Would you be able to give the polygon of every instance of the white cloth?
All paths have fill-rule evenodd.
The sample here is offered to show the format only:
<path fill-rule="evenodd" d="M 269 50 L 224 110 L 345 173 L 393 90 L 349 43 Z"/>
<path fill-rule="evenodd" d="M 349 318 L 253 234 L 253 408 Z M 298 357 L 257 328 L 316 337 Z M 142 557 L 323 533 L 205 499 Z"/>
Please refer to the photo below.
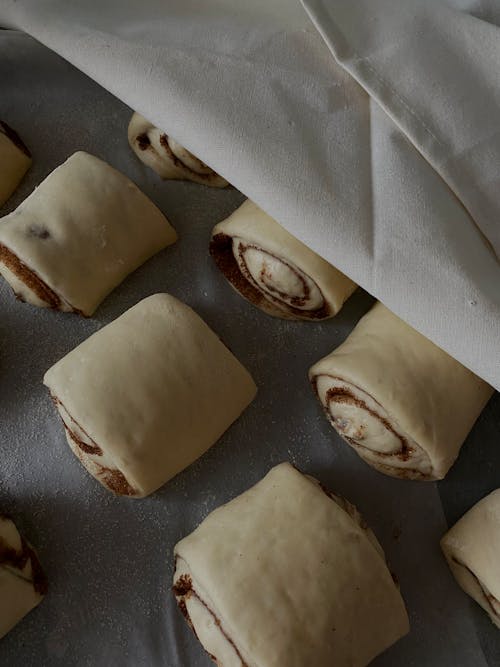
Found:
<path fill-rule="evenodd" d="M 213 0 L 209 4 L 190 0 L 145 0 L 139 4 L 97 0 L 69 4 L 64 0 L 2 0 L 0 24 L 26 30 L 89 75 L 178 140 L 257 203 L 294 234 L 387 305 L 393 311 L 494 386 L 500 388 L 500 265 L 493 249 L 500 255 L 500 150 L 499 117 L 500 0 L 490 0 L 485 11 L 477 0 L 304 0 L 320 35 L 297 0 Z M 348 71 L 361 82 L 361 86 L 332 58 L 327 43 Z"/>

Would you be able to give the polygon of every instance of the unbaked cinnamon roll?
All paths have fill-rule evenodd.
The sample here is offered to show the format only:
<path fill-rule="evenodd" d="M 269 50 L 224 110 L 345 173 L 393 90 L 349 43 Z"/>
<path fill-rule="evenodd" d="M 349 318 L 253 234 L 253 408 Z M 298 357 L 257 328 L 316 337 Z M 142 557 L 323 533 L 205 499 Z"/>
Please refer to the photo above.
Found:
<path fill-rule="evenodd" d="M 41 602 L 47 591 L 47 581 L 35 551 L 23 538 L 18 531 L 13 521 L 7 516 L 0 513 L 0 639 L 8 632 L 29 612 Z"/>
<path fill-rule="evenodd" d="M 228 182 L 171 137 L 156 127 L 141 115 L 135 112 L 132 117 L 128 127 L 128 139 L 130 146 L 139 159 L 146 165 L 152 169 L 163 179 L 188 180 L 213 187 L 223 188 L 227 186 Z"/>
<path fill-rule="evenodd" d="M 73 155 L 50 174 L 18 208 L 0 221 L 0 273 L 11 286 L 17 298 L 37 306 L 90 316 L 109 292 L 151 256 L 176 240 L 176 233 L 162 213 L 136 185 L 125 176 L 97 157 L 81 151 Z"/>
<path fill-rule="evenodd" d="M 441 541 L 441 547 L 451 570 L 458 583 L 488 614 L 495 625 L 500 629 L 500 489 L 497 489 L 480 501 L 461 518 L 445 535 Z"/>
<path fill-rule="evenodd" d="M 393 314 L 378 302 L 359 323 L 343 344 L 312 367 L 309 373 L 313 388 L 322 405 L 331 424 L 367 463 L 386 474 L 407 479 L 430 480 L 442 479 L 456 459 L 463 442 L 493 392 L 489 385 Z"/>
<path fill-rule="evenodd" d="M 333 317 L 356 288 L 356 284 L 293 236 L 251 201 L 247 200 L 229 217 L 215 226 L 210 246 L 210 252 L 217 265 L 233 287 L 244 297 L 269 315 L 286 319 L 309 320 L 319 320 Z"/>
<path fill-rule="evenodd" d="M 240 415 L 254 398 L 256 387 L 251 376 L 203 320 L 189 307 L 168 294 L 156 294 L 141 301 L 118 318 L 95 333 L 60 360 L 45 373 L 44 380 L 63 423 L 69 446 L 88 471 L 106 488 L 115 494 L 139 498 L 149 495 L 207 451 Z"/>
<path fill-rule="evenodd" d="M 6 202 L 18 186 L 20 182 L 32 163 L 32 157 L 29 150 L 19 136 L 8 124 L 0 120 L 0 207 Z"/>
<path fill-rule="evenodd" d="M 273 666 L 278 667 L 364 667 L 376 656 L 408 632 L 408 619 L 403 600 L 387 566 L 382 548 L 351 503 L 325 491 L 317 481 L 302 474 L 287 462 L 274 468 L 257 484 L 235 499 L 211 513 L 194 532 L 177 544 L 174 551 L 176 558 L 173 590 L 181 611 L 214 662 L 221 667 Z"/>

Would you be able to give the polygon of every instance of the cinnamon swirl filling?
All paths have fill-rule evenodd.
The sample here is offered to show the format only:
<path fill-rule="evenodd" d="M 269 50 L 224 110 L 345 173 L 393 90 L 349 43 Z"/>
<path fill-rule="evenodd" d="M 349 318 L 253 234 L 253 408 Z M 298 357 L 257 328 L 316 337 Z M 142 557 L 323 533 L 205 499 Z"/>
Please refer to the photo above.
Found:
<path fill-rule="evenodd" d="M 249 667 L 242 657 L 240 652 L 209 603 L 205 599 L 198 586 L 194 584 L 192 575 L 186 562 L 178 556 L 175 563 L 176 569 L 174 577 L 174 584 L 172 589 L 179 607 L 187 622 L 209 656 L 220 667 Z"/>
<path fill-rule="evenodd" d="M 4 245 L 0 243 L 0 273 L 9 284 L 13 291 L 16 298 L 20 301 L 29 303 L 36 306 L 56 310 L 75 313 L 83 315 L 81 311 L 73 307 L 52 289 L 30 268 L 19 259 L 16 254 Z"/>
<path fill-rule="evenodd" d="M 326 374 L 320 374 L 312 378 L 313 388 L 325 411 L 327 418 L 342 438 L 356 450 L 360 457 L 372 466 L 389 475 L 405 479 L 432 480 L 436 479 L 431 461 L 426 452 L 407 434 L 399 427 L 397 423 L 375 399 L 360 388 L 341 378 Z"/>
<path fill-rule="evenodd" d="M 87 470 L 106 488 L 117 495 L 136 497 L 141 495 L 129 482 L 124 475 L 117 467 L 115 462 L 103 452 L 103 450 L 73 418 L 62 403 L 57 397 L 51 396 L 63 423 L 68 444 L 74 453 Z"/>
<path fill-rule="evenodd" d="M 189 180 L 214 187 L 222 188 L 227 186 L 228 182 L 173 138 L 153 125 L 138 113 L 134 113 L 129 125 L 128 136 L 130 146 L 140 160 L 155 171 L 162 179 L 168 179 Z"/>
<path fill-rule="evenodd" d="M 320 288 L 313 279 L 293 263 L 266 249 L 239 237 L 233 237 L 220 233 L 213 236 L 210 248 L 210 252 L 218 267 L 236 290 L 249 301 L 271 315 L 286 319 L 314 320 L 327 318 L 333 314 L 327 304 Z"/>
<path fill-rule="evenodd" d="M 5 121 L 0 120 L 0 208 L 10 198 L 20 183 L 25 174 L 32 164 L 32 157 L 29 150 L 15 130 L 13 130 Z"/>
<path fill-rule="evenodd" d="M 20 620 L 40 603 L 47 592 L 48 588 L 47 580 L 37 555 L 35 551 L 19 532 L 13 520 L 7 515 L 0 512 L 0 639 L 12 629 Z"/>

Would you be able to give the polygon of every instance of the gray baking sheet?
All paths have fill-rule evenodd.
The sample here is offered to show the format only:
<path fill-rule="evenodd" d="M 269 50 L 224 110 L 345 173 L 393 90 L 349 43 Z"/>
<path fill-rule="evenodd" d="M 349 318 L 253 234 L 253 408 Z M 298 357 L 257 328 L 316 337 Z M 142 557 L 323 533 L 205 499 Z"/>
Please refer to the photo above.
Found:
<path fill-rule="evenodd" d="M 440 554 L 438 541 L 446 529 L 446 517 L 452 522 L 498 484 L 500 404 L 497 394 L 483 413 L 446 481 L 438 485 L 390 479 L 370 469 L 345 445 L 326 422 L 307 382 L 308 366 L 339 344 L 371 304 L 372 298 L 358 290 L 335 319 L 317 324 L 279 321 L 266 316 L 236 295 L 217 271 L 206 251 L 212 226 L 236 208 L 244 196 L 232 189 L 217 190 L 189 183 L 162 182 L 136 159 L 127 145 L 126 130 L 131 110 L 67 63 L 22 33 L 0 31 L 0 118 L 15 127 L 34 154 L 34 167 L 1 214 L 13 209 L 52 170 L 76 150 L 84 149 L 101 157 L 133 179 L 165 213 L 180 235 L 179 241 L 147 262 L 108 297 L 92 319 L 44 311 L 16 302 L 5 282 L 0 284 L 0 508 L 12 514 L 38 551 L 51 583 L 48 597 L 0 642 L 0 665 L 16 667 L 131 666 L 208 667 L 211 663 L 187 627 L 170 594 L 173 546 L 212 510 L 258 481 L 273 465 L 287 459 L 357 505 L 377 535 L 400 582 L 410 615 L 411 633 L 371 664 L 381 667 L 495 667 L 500 665 L 500 636 L 483 612 L 458 589 Z M 241 418 L 207 454 L 152 496 L 141 501 L 114 497 L 85 472 L 66 444 L 62 428 L 41 381 L 45 370 L 82 340 L 147 295 L 167 290 L 189 304 L 212 326 L 253 375 L 260 389 L 257 398 Z"/>

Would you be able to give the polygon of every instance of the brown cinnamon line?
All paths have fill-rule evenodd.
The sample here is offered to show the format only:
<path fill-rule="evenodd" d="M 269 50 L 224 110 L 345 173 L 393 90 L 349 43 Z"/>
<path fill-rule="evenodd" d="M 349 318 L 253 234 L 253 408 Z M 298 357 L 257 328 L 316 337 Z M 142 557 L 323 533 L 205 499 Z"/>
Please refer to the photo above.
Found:
<path fill-rule="evenodd" d="M 203 179 L 211 179 L 216 176 L 215 172 L 208 173 L 198 172 L 191 168 L 173 153 L 168 143 L 168 135 L 162 134 L 160 137 L 160 144 L 167 154 L 168 158 L 172 161 L 177 168 L 186 170 L 192 174 Z M 155 150 L 146 132 L 136 136 L 136 142 L 138 147 L 142 152 L 150 148 L 154 151 Z M 194 154 L 193 157 L 202 167 L 206 167 Z"/>
<path fill-rule="evenodd" d="M 376 468 L 382 468 L 386 473 L 401 479 L 418 479 L 422 481 L 432 481 L 437 478 L 427 475 L 420 470 L 407 467 L 401 468 L 383 463 L 369 462 Z M 361 449 L 372 454 L 378 455 L 380 457 L 389 457 L 394 455 L 398 456 L 398 454 L 374 451 L 342 433 L 336 429 L 339 434 L 345 440 L 355 449 Z M 406 450 L 399 453 L 399 458 L 401 458 L 401 454 L 408 457 L 401 460 L 410 460 L 413 449 L 408 445 L 406 440 L 389 425 L 390 430 L 395 434 L 398 439 L 406 445 Z M 316 395 L 319 401 L 319 394 L 317 388 L 317 375 L 311 379 L 311 384 Z M 333 424 L 332 417 L 328 407 L 322 405 L 324 411 L 329 422 Z M 383 420 L 384 424 L 388 422 L 381 416 L 366 407 L 366 409 L 379 419 Z M 337 378 L 327 374 L 322 374 L 335 379 L 345 382 L 342 378 Z M 372 396 L 372 400 L 378 404 L 378 403 Z"/>
<path fill-rule="evenodd" d="M 199 172 L 194 169 L 185 163 L 174 154 L 168 142 L 168 135 L 162 134 L 160 137 L 160 143 L 167 154 L 168 158 L 171 159 L 176 167 L 184 169 L 197 177 L 201 178 L 208 181 L 220 177 L 212 170 L 208 173 Z M 198 158 L 192 154 L 191 154 L 195 160 L 199 163 L 202 168 L 207 166 Z"/>
<path fill-rule="evenodd" d="M 466 565 L 462 562 L 458 560 L 455 556 L 451 556 L 453 562 L 467 570 L 474 579 L 480 588 L 486 600 L 491 611 L 495 618 L 500 618 L 499 615 L 493 605 L 493 602 L 499 604 L 500 602 L 495 596 L 490 593 L 487 593 L 482 584 L 480 580 L 474 572 Z"/>
<path fill-rule="evenodd" d="M 117 495 L 128 496 L 137 496 L 137 490 L 131 486 L 126 478 L 121 471 L 104 466 L 97 461 L 92 461 L 99 469 L 99 478 L 106 487 Z M 90 439 L 94 446 L 89 445 L 81 440 L 66 423 L 58 411 L 65 430 L 68 435 L 78 448 L 87 454 L 102 456 L 103 454 L 102 448 L 98 445 L 94 441 L 71 415 L 71 418 L 81 431 Z M 55 396 L 51 394 L 52 399 L 57 408 L 59 404 L 70 414 L 62 402 Z"/>
<path fill-rule="evenodd" d="M 81 440 L 64 420 L 60 414 L 64 426 L 71 438 L 79 448 L 86 453 L 99 456 L 104 455 L 102 450 L 76 420 L 70 415 L 72 420 L 92 443 L 92 445 L 89 445 Z M 51 398 L 59 412 L 59 405 L 69 414 L 70 414 L 60 399 L 51 393 Z"/>
<path fill-rule="evenodd" d="M 174 584 L 172 589 L 180 609 L 196 637 L 197 634 L 191 620 L 185 603 L 184 598 L 192 595 L 197 598 L 200 603 L 206 608 L 213 618 L 215 623 L 227 641 L 231 644 L 242 663 L 242 667 L 248 667 L 241 655 L 237 647 L 231 638 L 226 633 L 222 627 L 220 620 L 210 607 L 203 601 L 193 588 L 191 576 L 184 574 Z M 204 649 L 214 662 L 217 662 L 216 658 Z"/>
<path fill-rule="evenodd" d="M 13 144 L 23 152 L 28 158 L 32 158 L 32 154 L 15 130 L 9 126 L 6 122 L 0 120 L 0 133 L 4 134 L 11 140 Z"/>
<path fill-rule="evenodd" d="M 223 233 L 218 233 L 213 236 L 210 243 L 209 251 L 217 266 L 226 278 L 243 297 L 269 314 L 290 314 L 299 319 L 323 319 L 332 314 L 322 294 L 324 305 L 319 309 L 312 311 L 301 310 L 290 305 L 281 302 L 270 295 L 271 301 L 256 287 L 250 275 L 246 276 L 242 273 L 233 253 L 232 247 L 233 241 L 232 237 Z M 266 251 L 263 251 L 280 261 L 284 260 Z M 270 310 L 273 305 L 277 312 Z M 288 296 L 282 292 L 280 296 Z M 291 265 L 285 262 L 293 270 Z M 243 264 L 247 266 L 243 259 Z"/>
<path fill-rule="evenodd" d="M 22 540 L 24 546 L 28 551 L 31 562 L 33 577 L 33 585 L 36 592 L 43 596 L 47 594 L 48 588 L 48 581 L 35 551 L 27 544 Z"/>
<path fill-rule="evenodd" d="M 20 535 L 21 543 L 21 551 L 18 551 L 6 543 L 4 539 L 0 537 L 0 565 L 8 565 L 22 572 L 28 561 L 31 561 L 32 577 L 32 582 L 34 590 L 41 595 L 46 595 L 48 588 L 48 582 L 36 553 L 28 543 Z"/>
<path fill-rule="evenodd" d="M 188 612 L 184 598 L 176 598 L 177 603 L 178 607 L 196 638 L 200 641 L 197 633 L 194 627 Z M 213 662 L 217 663 L 217 658 L 212 654 L 202 645 L 203 649 L 212 660 Z"/>
<path fill-rule="evenodd" d="M 326 394 L 326 399 L 327 405 L 323 407 L 326 414 L 330 422 L 334 425 L 331 413 L 329 407 L 331 402 L 353 404 L 366 411 L 381 422 L 401 443 L 401 450 L 398 452 L 383 452 L 372 450 L 343 434 L 340 434 L 351 444 L 366 449 L 380 457 L 390 457 L 395 456 L 399 458 L 403 461 L 409 461 L 413 452 L 413 448 L 409 446 L 407 440 L 394 429 L 388 420 L 380 415 L 368 406 L 363 400 L 358 398 L 349 390 L 345 388 L 339 388 L 331 387 Z M 319 394 L 317 386 L 317 382 L 318 376 L 313 376 L 311 383 L 314 391 L 319 400 Z M 335 381 L 347 383 L 343 378 L 321 373 L 321 375 L 326 375 Z M 363 391 L 351 382 L 348 382 L 361 391 Z M 378 403 L 372 396 L 373 402 Z"/>
<path fill-rule="evenodd" d="M 83 441 L 76 435 L 74 431 L 69 428 L 63 420 L 63 424 L 66 431 L 68 435 L 72 440 L 83 452 L 93 455 L 102 456 L 103 453 L 101 448 L 97 445 L 89 445 Z"/>
<path fill-rule="evenodd" d="M 97 478 L 104 486 L 117 495 L 131 497 L 137 496 L 138 494 L 137 490 L 131 486 L 122 472 L 116 468 L 114 469 L 104 466 L 97 461 L 93 460 L 93 464 L 100 470 L 97 474 Z M 65 426 L 65 429 L 68 435 L 75 443 L 79 448 L 80 446 L 79 442 L 75 437 L 73 432 Z M 83 465 L 87 467 L 82 457 L 79 457 Z"/>
<path fill-rule="evenodd" d="M 146 150 L 151 144 L 150 140 L 147 134 L 148 133 L 141 133 L 136 137 L 136 141 L 139 149 L 142 151 Z"/>
<path fill-rule="evenodd" d="M 62 304 L 61 298 L 33 271 L 27 266 L 9 249 L 4 245 L 0 243 L 0 261 L 27 286 L 30 290 L 34 292 L 39 299 L 46 303 L 49 308 L 60 311 Z M 81 315 L 85 315 L 80 310 L 71 306 L 71 312 Z M 25 301 L 24 298 L 17 294 L 13 288 L 16 298 L 21 301 Z"/>
<path fill-rule="evenodd" d="M 203 600 L 195 592 L 192 585 L 192 580 L 189 575 L 183 574 L 175 583 L 172 588 L 181 612 L 186 619 L 196 637 L 197 635 L 188 613 L 184 598 L 192 594 L 202 603 L 212 616 L 223 635 L 234 648 L 244 667 L 248 667 L 244 662 L 240 653 L 232 640 L 227 635 L 222 628 L 219 619 Z M 343 505 L 342 510 L 346 512 L 349 516 L 362 530 L 367 531 L 369 526 L 364 519 L 358 509 L 343 497 L 333 493 L 320 481 L 315 478 L 322 492 L 334 503 L 337 499 L 341 501 Z M 396 587 L 399 589 L 399 582 L 397 576 L 390 570 L 384 553 L 384 560 L 387 568 Z M 350 505 L 355 509 L 359 518 L 359 524 L 347 510 Z M 216 662 L 216 658 L 206 651 L 211 658 Z M 294 465 L 293 467 L 299 472 L 302 472 Z"/>
<path fill-rule="evenodd" d="M 290 299 L 293 305 L 283 304 L 285 308 L 295 307 L 303 312 L 299 307 L 305 306 L 310 296 L 310 290 L 308 285 L 304 278 L 295 268 L 295 267 L 285 260 L 254 244 L 250 243 L 244 245 L 240 243 L 238 250 L 238 255 L 244 268 L 243 272 L 246 278 L 250 282 L 254 282 L 253 278 L 246 262 L 244 253 L 249 249 L 254 249 L 271 257 L 279 261 L 289 268 L 291 272 L 295 275 L 303 287 L 304 297 L 291 297 Z M 270 292 L 278 295 L 278 304 L 281 304 L 283 299 L 290 297 L 290 295 L 270 284 L 265 280 L 266 276 L 265 268 L 263 267 L 259 274 L 262 281 Z M 272 293 L 270 296 L 274 299 L 275 298 Z"/>
<path fill-rule="evenodd" d="M 24 548 L 22 537 L 21 538 L 22 545 L 21 552 L 12 547 L 0 536 L 0 564 L 7 564 L 17 569 L 22 570 L 25 566 L 29 557 L 29 555 Z"/>
<path fill-rule="evenodd" d="M 122 472 L 117 469 L 113 469 L 105 467 L 98 463 L 95 464 L 100 468 L 100 476 L 105 486 L 113 492 L 118 495 L 130 497 L 137 496 L 138 494 L 137 490 L 131 486 Z"/>

